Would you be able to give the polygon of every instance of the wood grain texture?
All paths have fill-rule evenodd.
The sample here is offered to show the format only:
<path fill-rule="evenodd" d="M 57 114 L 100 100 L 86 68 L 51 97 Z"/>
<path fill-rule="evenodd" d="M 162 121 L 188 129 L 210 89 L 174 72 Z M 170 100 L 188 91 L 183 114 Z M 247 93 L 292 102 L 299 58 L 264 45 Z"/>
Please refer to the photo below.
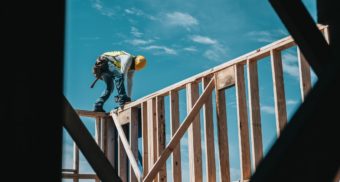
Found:
<path fill-rule="evenodd" d="M 228 135 L 227 122 L 226 107 L 225 90 L 218 90 L 217 88 L 215 89 L 216 95 L 216 102 L 217 132 L 218 139 L 219 155 L 220 178 L 220 182 L 230 182 L 231 179 L 230 174 L 230 165 L 229 156 Z M 216 74 L 215 76 L 215 81 L 216 79 Z"/>
<path fill-rule="evenodd" d="M 237 110 L 238 126 L 239 144 L 240 156 L 241 176 L 241 180 L 249 180 L 251 175 L 250 149 L 249 139 L 248 118 L 247 112 L 246 95 L 245 85 L 244 74 L 244 70 L 243 65 L 235 65 L 235 74 L 236 80 L 235 84 L 236 88 L 236 96 Z"/>
<path fill-rule="evenodd" d="M 170 102 L 170 114 L 171 132 L 173 138 L 174 136 L 174 135 L 178 128 L 180 124 L 179 121 L 179 102 L 178 91 L 170 91 L 170 98 L 169 96 Z M 173 152 L 172 159 L 172 173 L 173 181 L 176 182 L 181 182 L 182 180 L 181 163 L 181 159 L 180 144 L 176 146 Z"/>
<path fill-rule="evenodd" d="M 262 158 L 263 156 L 262 130 L 261 124 L 260 103 L 258 80 L 257 61 L 253 61 L 249 60 L 247 62 L 248 89 L 249 97 L 249 103 L 250 121 L 250 125 L 252 148 L 252 166 L 255 171 L 256 167 Z"/>
<path fill-rule="evenodd" d="M 213 114 L 212 99 L 211 95 L 207 100 L 203 108 L 204 137 L 205 137 L 204 143 L 206 151 L 205 150 L 206 168 L 206 174 L 207 182 L 215 182 L 216 180 L 216 175 L 215 156 L 214 135 Z M 202 79 L 202 90 L 204 90 L 207 86 L 211 78 L 206 77 Z"/>
<path fill-rule="evenodd" d="M 283 74 L 282 61 L 281 54 L 279 51 L 273 50 L 271 52 L 271 60 L 272 72 L 273 82 L 274 96 L 275 112 L 277 129 L 277 133 L 278 137 L 280 133 L 281 132 L 287 123 L 286 101 L 285 97 L 284 86 Z"/>
<path fill-rule="evenodd" d="M 190 177 L 190 181 L 201 182 L 202 180 L 202 161 L 201 140 L 201 134 L 200 119 L 199 112 L 194 119 L 191 125 L 188 130 L 188 143 L 189 151 L 188 149 L 189 155 Z M 187 96 L 187 110 L 188 114 L 191 111 L 194 104 L 197 100 L 199 96 L 199 91 L 198 84 L 196 83 L 189 83 L 187 86 L 186 92 Z"/>
<path fill-rule="evenodd" d="M 215 85 L 214 78 L 208 85 L 192 108 L 191 112 L 188 113 L 188 114 L 172 138 L 169 143 L 160 156 L 154 165 L 149 171 L 150 171 L 144 179 L 144 182 L 149 182 L 153 180 L 161 166 L 164 165 L 164 164 L 172 152 L 176 147 L 179 143 L 180 140 L 188 129 L 194 120 L 194 119 L 205 102 L 208 97 L 211 96 L 211 93 Z"/>

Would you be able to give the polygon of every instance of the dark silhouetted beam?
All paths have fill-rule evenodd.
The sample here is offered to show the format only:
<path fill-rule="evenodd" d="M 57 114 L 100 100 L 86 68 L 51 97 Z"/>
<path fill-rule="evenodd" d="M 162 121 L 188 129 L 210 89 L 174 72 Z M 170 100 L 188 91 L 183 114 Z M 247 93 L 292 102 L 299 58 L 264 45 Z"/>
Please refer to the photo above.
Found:
<path fill-rule="evenodd" d="M 251 182 L 284 181 L 333 181 L 334 178 L 340 166 L 340 147 L 338 147 L 340 126 L 338 105 L 340 102 L 340 83 L 338 70 L 340 69 L 339 61 L 335 56 L 330 54 L 330 48 L 325 42 L 320 32 L 316 31 L 316 27 L 313 22 L 310 16 L 300 1 L 284 0 L 269 0 L 302 51 L 304 55 L 309 55 L 308 61 L 312 66 L 314 63 L 314 69 L 320 77 L 318 81 L 314 86 L 310 93 L 285 128 L 278 139 L 265 157 L 260 163 L 257 169 L 251 178 Z"/>
<path fill-rule="evenodd" d="M 323 71 L 330 60 L 330 50 L 328 44 L 320 31 L 317 27 L 314 21 L 301 1 L 302 0 L 269 0 L 271 4 L 279 16 L 294 40 L 298 45 L 301 51 L 315 72 L 319 77 L 321 76 Z"/>
<path fill-rule="evenodd" d="M 80 119 L 76 112 L 72 107 L 65 97 L 63 97 L 64 113 L 63 120 L 64 126 L 70 135 L 84 155 L 87 160 L 98 176 L 103 182 L 120 182 L 121 180 L 117 174 L 116 171 L 105 156 L 85 126 Z"/>

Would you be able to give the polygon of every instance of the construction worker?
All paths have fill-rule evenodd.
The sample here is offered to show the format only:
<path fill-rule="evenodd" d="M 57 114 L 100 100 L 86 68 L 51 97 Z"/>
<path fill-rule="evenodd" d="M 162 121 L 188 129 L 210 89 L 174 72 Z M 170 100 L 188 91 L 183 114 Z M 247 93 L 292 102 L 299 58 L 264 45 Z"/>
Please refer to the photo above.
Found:
<path fill-rule="evenodd" d="M 124 51 L 112 51 L 110 52 L 106 52 L 97 58 L 96 63 L 93 69 L 94 75 L 99 79 L 103 80 L 106 85 L 105 89 L 101 95 L 96 101 L 94 105 L 94 111 L 99 112 L 106 112 L 103 108 L 104 104 L 110 96 L 114 89 L 114 83 L 115 83 L 118 94 L 115 98 L 115 102 L 121 107 L 128 102 L 131 102 L 131 96 L 134 72 L 140 70 L 144 68 L 146 64 L 146 60 L 144 56 L 140 55 L 136 56 L 130 54 Z M 125 78 L 127 82 L 127 91 L 126 93 L 125 86 Z"/>

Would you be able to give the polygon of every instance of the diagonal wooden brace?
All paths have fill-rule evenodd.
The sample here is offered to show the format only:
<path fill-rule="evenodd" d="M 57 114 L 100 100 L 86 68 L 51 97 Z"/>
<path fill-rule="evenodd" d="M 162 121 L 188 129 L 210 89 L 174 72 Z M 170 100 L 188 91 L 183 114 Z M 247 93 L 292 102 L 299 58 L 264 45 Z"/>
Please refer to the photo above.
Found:
<path fill-rule="evenodd" d="M 193 120 L 199 112 L 202 107 L 208 98 L 210 96 L 211 96 L 212 91 L 215 87 L 215 82 L 213 77 L 202 94 L 196 102 L 192 109 L 188 114 L 181 125 L 173 136 L 171 140 L 164 150 L 163 151 L 160 156 L 156 162 L 150 170 L 150 172 L 145 176 L 144 181 L 144 182 L 148 182 L 152 181 L 158 172 L 158 171 L 165 163 L 168 158 L 172 152 L 176 147 L 178 144 L 180 140 L 188 129 Z"/>

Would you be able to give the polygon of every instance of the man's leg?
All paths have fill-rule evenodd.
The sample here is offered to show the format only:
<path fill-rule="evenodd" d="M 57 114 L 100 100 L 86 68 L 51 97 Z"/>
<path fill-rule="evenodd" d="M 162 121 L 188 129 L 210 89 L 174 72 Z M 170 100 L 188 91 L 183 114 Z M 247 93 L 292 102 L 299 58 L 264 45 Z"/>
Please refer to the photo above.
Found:
<path fill-rule="evenodd" d="M 94 111 L 101 112 L 106 112 L 103 110 L 103 106 L 104 104 L 107 100 L 113 91 L 114 85 L 112 77 L 109 73 L 103 73 L 101 77 L 102 77 L 102 79 L 106 85 L 106 87 L 104 91 L 103 91 L 101 95 L 96 101 L 94 105 Z"/>
<path fill-rule="evenodd" d="M 127 102 L 131 101 L 130 97 L 128 97 L 125 90 L 124 81 L 124 76 L 123 74 L 119 74 L 115 76 L 115 82 L 118 94 L 118 99 L 117 99 L 119 106 L 122 106 Z"/>

